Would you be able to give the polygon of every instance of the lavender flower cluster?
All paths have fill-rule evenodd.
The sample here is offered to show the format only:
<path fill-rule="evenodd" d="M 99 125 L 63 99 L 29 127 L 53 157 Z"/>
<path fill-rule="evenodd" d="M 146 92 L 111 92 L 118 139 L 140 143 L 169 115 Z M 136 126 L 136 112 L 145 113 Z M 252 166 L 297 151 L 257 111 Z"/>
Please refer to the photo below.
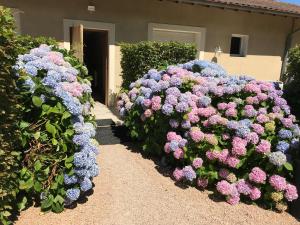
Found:
<path fill-rule="evenodd" d="M 38 48 L 32 49 L 29 54 L 19 55 L 15 68 L 18 72 L 18 76 L 22 75 L 21 70 L 25 75 L 26 79 L 23 85 L 32 93 L 34 93 L 37 85 L 35 81 L 49 88 L 52 92 L 41 96 L 42 101 L 46 102 L 49 95 L 55 96 L 59 98 L 67 109 L 73 115 L 73 126 L 75 133 L 73 140 L 77 150 L 74 156 L 74 170 L 72 175 L 64 174 L 64 182 L 67 188 L 65 204 L 70 204 L 78 199 L 81 193 L 88 191 L 93 187 L 92 182 L 93 177 L 98 176 L 99 170 L 96 160 L 96 156 L 98 153 L 98 142 L 93 138 L 95 135 L 95 126 L 89 122 L 85 122 L 84 116 L 90 114 L 91 102 L 82 99 L 83 95 L 91 93 L 91 83 L 86 79 L 77 79 L 79 71 L 73 67 L 64 58 L 62 53 L 52 50 L 51 46 L 42 45 Z"/>
<path fill-rule="evenodd" d="M 274 188 L 271 181 L 266 180 L 262 182 L 260 177 L 277 175 L 273 172 L 281 169 L 286 165 L 293 155 L 294 147 L 299 145 L 300 130 L 295 117 L 290 114 L 290 109 L 282 95 L 284 93 L 271 82 L 258 81 L 248 76 L 229 76 L 224 69 L 217 64 L 205 61 L 195 60 L 178 66 L 170 66 L 164 71 L 151 70 L 141 78 L 131 84 L 129 92 L 121 95 L 117 105 L 121 115 L 126 118 L 139 115 L 141 123 L 150 121 L 159 116 L 164 118 L 166 122 L 170 125 L 164 150 L 167 155 L 171 155 L 176 159 L 187 163 L 185 155 L 194 155 L 195 159 L 202 162 L 200 167 L 206 166 L 209 170 L 212 163 L 218 172 L 224 169 L 228 170 L 228 176 L 218 177 L 220 182 L 216 189 L 226 196 L 227 201 L 231 204 L 239 203 L 241 193 L 254 201 L 261 198 L 261 185 L 268 185 Z M 182 169 L 178 168 L 174 171 L 174 176 L 177 181 L 184 179 L 192 182 L 195 180 L 199 187 L 205 188 L 212 180 L 207 174 L 201 175 L 201 168 L 193 166 L 193 159 L 190 164 L 186 164 Z M 261 160 L 267 160 L 273 169 L 269 171 L 264 171 L 254 165 L 249 165 L 244 172 L 246 176 L 253 172 L 248 180 L 241 181 L 232 171 L 239 170 L 243 165 L 248 163 L 248 153 L 250 149 Z M 299 197 L 292 184 L 287 184 L 294 190 L 281 189 L 282 196 L 291 193 L 285 200 L 291 201 Z M 277 207 L 282 208 L 283 201 Z"/>

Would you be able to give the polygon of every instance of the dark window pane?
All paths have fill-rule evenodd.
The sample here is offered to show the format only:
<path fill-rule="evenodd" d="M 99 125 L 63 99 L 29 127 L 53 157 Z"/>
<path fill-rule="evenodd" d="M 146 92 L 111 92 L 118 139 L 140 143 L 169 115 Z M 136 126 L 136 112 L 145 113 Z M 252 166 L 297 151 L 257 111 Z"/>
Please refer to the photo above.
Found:
<path fill-rule="evenodd" d="M 230 54 L 237 55 L 241 54 L 240 53 L 241 45 L 241 38 L 239 37 L 232 37 L 231 39 L 231 43 Z"/>

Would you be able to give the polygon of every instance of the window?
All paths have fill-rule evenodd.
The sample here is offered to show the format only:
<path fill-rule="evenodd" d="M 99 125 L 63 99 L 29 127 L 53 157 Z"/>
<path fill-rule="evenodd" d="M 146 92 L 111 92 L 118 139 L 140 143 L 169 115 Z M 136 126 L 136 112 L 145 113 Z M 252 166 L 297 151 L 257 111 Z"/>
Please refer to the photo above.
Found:
<path fill-rule="evenodd" d="M 243 35 L 233 34 L 231 38 L 230 53 L 231 56 L 235 56 L 244 57 L 247 55 L 248 41 L 248 35 Z"/>
<path fill-rule="evenodd" d="M 171 41 L 175 41 L 183 43 L 194 43 L 196 46 L 198 51 L 197 56 L 197 58 L 203 59 L 204 57 L 205 39 L 206 32 L 206 28 L 200 27 L 185 26 L 175 25 L 165 24 L 149 23 L 148 26 L 148 40 L 162 42 Z"/>

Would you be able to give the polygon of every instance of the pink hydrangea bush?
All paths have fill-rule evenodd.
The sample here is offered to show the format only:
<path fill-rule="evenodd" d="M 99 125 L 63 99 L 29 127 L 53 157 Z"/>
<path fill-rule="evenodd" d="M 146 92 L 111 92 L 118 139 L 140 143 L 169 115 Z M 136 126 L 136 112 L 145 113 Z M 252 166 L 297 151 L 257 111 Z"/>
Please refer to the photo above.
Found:
<path fill-rule="evenodd" d="M 130 85 L 130 89 L 127 94 L 123 93 L 118 103 L 119 112 L 123 117 L 132 137 L 143 140 L 144 144 L 143 149 L 149 152 L 167 156 L 168 162 L 176 167 L 173 174 L 176 181 L 189 182 L 196 185 L 200 188 L 212 187 L 216 189 L 219 194 L 223 195 L 229 204 L 236 204 L 242 199 L 259 202 L 281 210 L 285 208 L 287 202 L 298 198 L 297 189 L 292 183 L 293 179 L 293 169 L 291 163 L 295 148 L 299 143 L 300 130 L 294 116 L 290 114 L 290 109 L 285 99 L 281 97 L 283 92 L 270 82 L 259 81 L 244 76 L 238 77 L 228 76 L 225 70 L 216 64 L 208 62 L 195 60 L 186 64 L 168 67 L 165 71 L 151 70 L 141 78 Z"/>

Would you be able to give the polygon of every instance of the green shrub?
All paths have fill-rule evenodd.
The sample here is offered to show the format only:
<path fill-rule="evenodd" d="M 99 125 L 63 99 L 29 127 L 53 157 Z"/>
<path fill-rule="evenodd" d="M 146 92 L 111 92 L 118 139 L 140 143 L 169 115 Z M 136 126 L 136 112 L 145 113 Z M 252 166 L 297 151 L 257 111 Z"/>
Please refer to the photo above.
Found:
<path fill-rule="evenodd" d="M 82 129 L 80 135 L 84 132 L 88 132 L 87 128 L 81 128 L 81 126 L 87 126 L 90 133 L 95 133 L 89 129 L 94 129 L 94 119 L 88 111 L 85 115 L 81 109 L 86 104 L 90 105 L 93 101 L 91 97 L 90 84 L 87 78 L 87 70 L 70 52 L 46 45 L 42 45 L 28 53 L 19 57 L 17 64 L 19 76 L 17 81 L 22 102 L 22 118 L 19 124 L 21 136 L 23 152 L 22 156 L 22 168 L 20 172 L 20 183 L 19 187 L 21 191 L 23 207 L 32 203 L 36 203 L 40 204 L 43 211 L 61 212 L 64 208 L 66 198 L 68 189 L 74 188 L 83 193 L 92 188 L 91 180 L 86 180 L 94 176 L 84 178 L 89 186 L 83 188 L 81 181 L 82 177 L 78 177 L 78 181 L 66 184 L 64 181 L 64 176 L 76 176 L 75 169 L 78 169 L 73 162 L 75 152 L 79 152 L 82 148 L 76 145 L 74 139 L 77 134 L 78 137 L 78 129 Z M 95 154 L 86 153 L 91 160 L 95 161 Z M 30 65 L 35 65 L 39 68 L 44 68 L 35 70 L 35 66 L 30 67 Z M 85 169 L 84 164 L 80 163 L 81 169 Z M 49 75 L 48 71 L 56 74 L 53 76 Z M 90 134 L 89 138 L 94 135 Z"/>
<path fill-rule="evenodd" d="M 298 45 L 290 50 L 289 53 L 287 71 L 285 75 L 283 80 L 285 85 L 284 86 L 285 97 L 291 107 L 292 112 L 296 115 L 299 120 L 300 116 L 300 97 L 296 97 L 300 95 L 300 46 Z"/>
<path fill-rule="evenodd" d="M 0 186 L 0 224 L 8 224 L 8 218 L 16 206 L 16 198 L 18 191 L 18 171 L 20 167 L 20 156 L 18 138 L 19 133 L 16 127 L 16 122 L 20 116 L 19 106 L 14 78 L 11 76 L 12 72 L 12 67 L 18 54 L 18 43 L 15 37 L 14 28 L 14 21 L 9 10 L 0 8 L 0 110 Z"/>
<path fill-rule="evenodd" d="M 122 89 L 127 89 L 131 82 L 133 82 L 142 76 L 152 68 L 159 69 L 166 67 L 168 65 L 175 65 L 179 63 L 183 63 L 195 59 L 197 52 L 195 45 L 191 44 L 183 44 L 176 42 L 161 43 L 155 42 L 141 42 L 136 44 L 120 43 L 121 48 L 122 58 L 121 62 L 123 83 L 122 84 Z"/>
<path fill-rule="evenodd" d="M 73 142 L 72 138 L 78 134 L 73 126 L 75 119 L 68 110 L 62 99 L 54 95 L 54 90 L 42 84 L 42 79 L 47 75 L 47 71 L 36 65 L 38 71 L 31 81 L 35 83 L 34 90 L 29 90 L 24 82 L 30 78 L 30 74 L 23 66 L 27 63 L 29 58 L 36 59 L 35 51 L 42 51 L 38 49 L 32 50 L 43 44 L 52 51 L 46 64 L 50 64 L 51 60 L 59 60 L 65 66 L 70 69 L 69 73 L 80 73 L 74 78 L 77 82 L 70 81 L 70 85 L 75 84 L 76 88 L 80 84 L 79 90 L 85 89 L 89 91 L 77 99 L 77 107 L 84 107 L 85 114 L 80 120 L 80 124 L 89 122 L 89 128 L 93 129 L 94 118 L 89 112 L 92 102 L 88 78 L 87 70 L 70 52 L 58 48 L 57 42 L 53 39 L 45 37 L 34 37 L 17 35 L 14 31 L 14 21 L 9 9 L 0 8 L 0 119 L 0 224 L 10 224 L 14 218 L 10 217 L 13 213 L 23 209 L 34 203 L 41 206 L 42 210 L 62 211 L 67 200 L 66 192 L 70 189 L 83 193 L 92 187 L 91 180 L 84 179 L 85 183 L 84 190 L 82 188 L 82 179 L 78 176 L 78 182 L 66 185 L 64 181 L 64 175 L 73 176 L 76 167 L 73 162 L 74 154 L 82 149 Z M 95 140 L 91 139 L 88 148 L 97 149 Z M 26 53 L 27 59 L 23 61 L 24 55 Z M 97 172 L 94 165 L 94 174 Z M 64 96 L 69 94 L 64 92 Z M 45 63 L 45 60 L 40 62 Z"/>

